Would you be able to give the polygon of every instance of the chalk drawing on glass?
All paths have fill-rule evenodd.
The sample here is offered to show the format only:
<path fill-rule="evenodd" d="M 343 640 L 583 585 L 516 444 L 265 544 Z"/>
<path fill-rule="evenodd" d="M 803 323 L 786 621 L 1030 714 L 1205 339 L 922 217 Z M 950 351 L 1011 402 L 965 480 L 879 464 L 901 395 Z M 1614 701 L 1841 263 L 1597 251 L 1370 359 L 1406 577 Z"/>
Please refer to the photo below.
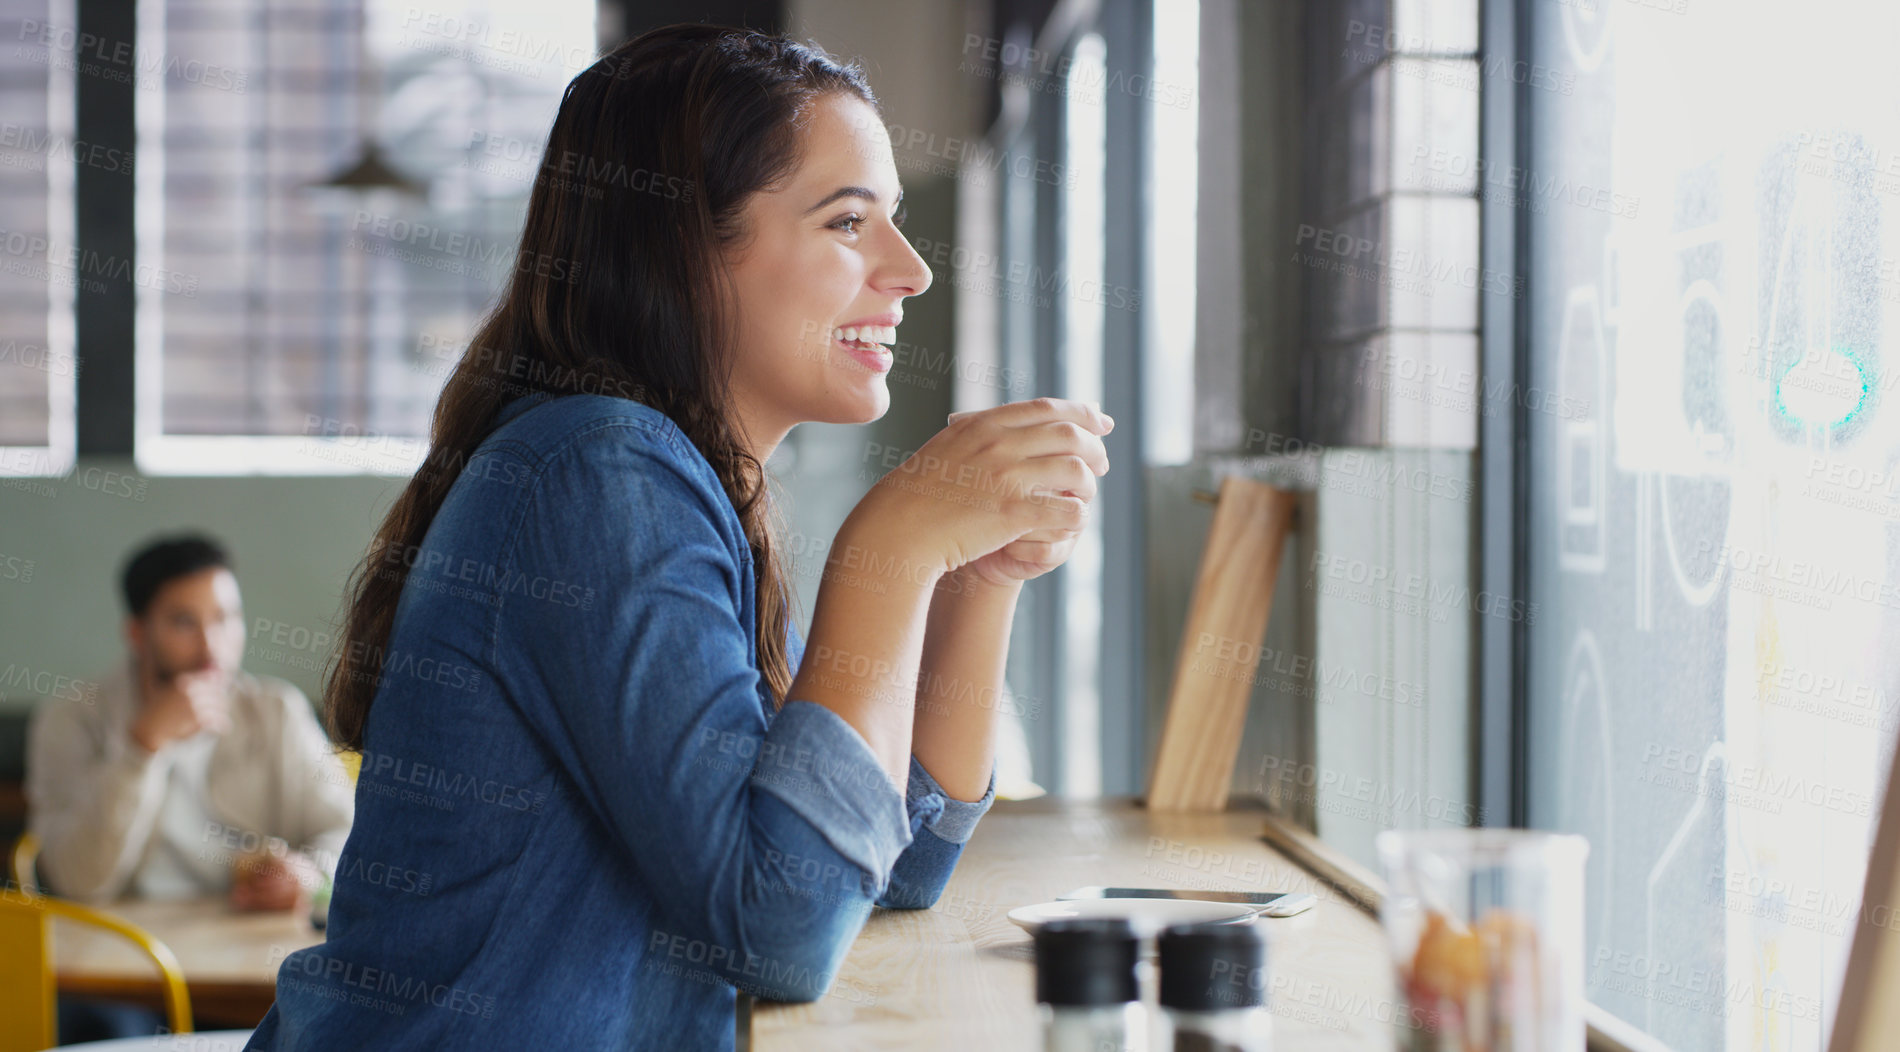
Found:
<path fill-rule="evenodd" d="M 1609 401 L 1608 354 L 1598 306 L 1598 293 L 1593 285 L 1572 289 L 1566 300 L 1560 331 L 1556 374 L 1562 395 L 1587 407 L 1583 414 L 1562 419 L 1558 425 L 1556 492 L 1561 503 L 1559 553 L 1562 570 L 1601 576 L 1605 566 L 1606 485 L 1608 426 L 1604 418 Z"/>
<path fill-rule="evenodd" d="M 1587 915 L 1594 927 L 1591 946 L 1608 945 L 1612 909 L 1614 772 L 1612 767 L 1613 749 L 1608 693 L 1601 652 L 1594 634 L 1588 628 L 1580 629 L 1571 647 L 1564 676 L 1563 741 L 1566 745 L 1559 755 L 1560 814 L 1553 828 L 1583 835 L 1590 843 L 1586 875 Z"/>
<path fill-rule="evenodd" d="M 1612 0 L 1575 0 L 1561 6 L 1564 38 L 1570 54 L 1576 63 L 1579 72 L 1592 72 L 1599 68 L 1607 54 L 1611 40 L 1610 10 Z"/>

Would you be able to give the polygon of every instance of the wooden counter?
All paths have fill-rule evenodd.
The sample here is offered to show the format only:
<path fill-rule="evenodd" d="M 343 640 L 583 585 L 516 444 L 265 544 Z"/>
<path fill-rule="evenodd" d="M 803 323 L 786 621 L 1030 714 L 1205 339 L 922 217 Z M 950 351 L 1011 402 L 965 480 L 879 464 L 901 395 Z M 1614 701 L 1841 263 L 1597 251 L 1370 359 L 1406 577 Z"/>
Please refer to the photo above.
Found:
<path fill-rule="evenodd" d="M 1198 888 L 1244 891 L 1306 891 L 1320 899 L 1314 910 L 1295 918 L 1257 920 L 1269 938 L 1270 1002 L 1277 1050 L 1389 1050 L 1396 1046 L 1391 965 L 1377 921 L 1261 841 L 1266 812 L 1253 808 L 1214 815 L 1152 814 L 1127 801 L 1067 802 L 999 802 L 978 826 L 941 900 L 929 911 L 874 911 L 825 998 L 811 1004 L 758 1003 L 750 1007 L 751 1048 L 759 1051 L 855 1049 L 1040 1050 L 1031 938 L 1007 919 L 1007 912 L 1089 885 Z"/>
<path fill-rule="evenodd" d="M 1124 801 L 1068 803 L 1040 800 L 998 803 L 978 826 L 941 900 L 929 911 L 875 911 L 824 999 L 809 1005 L 762 1003 L 750 1007 L 752 1048 L 765 1052 L 794 1049 L 953 1049 L 959 1052 L 1040 1049 L 1031 941 L 1005 914 L 1089 884 L 1313 893 L 1320 904 L 1299 918 L 1257 920 L 1269 938 L 1270 1010 L 1274 1013 L 1276 1050 L 1387 1050 L 1393 1048 L 1391 969 L 1377 921 L 1261 840 L 1266 813 L 1254 808 L 1217 815 L 1155 815 Z M 117 902 L 108 908 L 165 940 L 179 956 L 200 1018 L 253 1026 L 271 1003 L 277 966 L 287 952 L 322 940 L 298 915 L 233 913 L 220 899 L 184 902 Z M 58 981 L 62 991 L 158 1001 L 155 970 L 128 942 L 59 921 L 56 937 Z"/>

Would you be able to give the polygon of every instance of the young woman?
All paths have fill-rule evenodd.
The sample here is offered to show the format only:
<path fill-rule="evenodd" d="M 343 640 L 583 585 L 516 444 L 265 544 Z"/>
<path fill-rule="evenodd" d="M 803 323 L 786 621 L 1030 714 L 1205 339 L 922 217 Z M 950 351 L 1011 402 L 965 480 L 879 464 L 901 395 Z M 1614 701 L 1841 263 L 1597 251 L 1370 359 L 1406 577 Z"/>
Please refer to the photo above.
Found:
<path fill-rule="evenodd" d="M 1022 583 L 1066 560 L 1107 464 L 1101 439 L 1113 422 L 1091 406 L 1046 398 L 958 416 L 855 507 L 827 553 L 809 640 L 798 639 L 761 464 L 798 421 L 870 422 L 889 408 L 885 376 L 904 299 L 926 291 L 932 276 L 899 230 L 901 189 L 877 104 L 860 74 L 794 42 L 751 32 L 683 25 L 642 35 L 575 78 L 565 93 L 531 198 L 516 273 L 440 399 L 428 459 L 389 513 L 358 576 L 327 698 L 334 735 L 363 754 L 354 828 L 339 860 L 326 943 L 288 955 L 253 1048 L 718 1048 L 732 1045 L 734 989 L 788 1001 L 821 997 L 873 905 L 916 909 L 933 904 L 993 791 L 992 728 L 1012 614 Z"/>

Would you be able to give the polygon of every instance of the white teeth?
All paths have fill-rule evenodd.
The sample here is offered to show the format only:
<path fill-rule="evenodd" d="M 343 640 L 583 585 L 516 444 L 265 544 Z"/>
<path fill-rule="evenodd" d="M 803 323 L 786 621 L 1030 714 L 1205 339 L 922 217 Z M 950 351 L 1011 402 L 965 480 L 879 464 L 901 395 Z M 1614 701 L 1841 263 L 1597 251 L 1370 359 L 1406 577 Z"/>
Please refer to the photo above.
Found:
<path fill-rule="evenodd" d="M 892 326 L 856 326 L 834 329 L 832 334 L 834 338 L 848 342 L 862 341 L 877 344 L 894 344 L 896 340 L 896 328 Z"/>

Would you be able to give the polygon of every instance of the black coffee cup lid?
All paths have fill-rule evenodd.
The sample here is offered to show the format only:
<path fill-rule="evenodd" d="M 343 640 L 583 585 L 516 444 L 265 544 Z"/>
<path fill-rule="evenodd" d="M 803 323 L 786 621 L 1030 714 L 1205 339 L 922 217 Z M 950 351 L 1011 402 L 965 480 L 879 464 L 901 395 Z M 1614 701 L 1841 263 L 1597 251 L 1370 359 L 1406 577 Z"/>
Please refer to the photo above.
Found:
<path fill-rule="evenodd" d="M 1179 925 L 1164 930 L 1157 939 L 1160 970 L 1159 1001 L 1163 1006 L 1191 1011 L 1204 1011 L 1261 1006 L 1267 1001 L 1266 945 L 1264 937 L 1255 924 L 1222 924 L 1214 925 Z"/>
<path fill-rule="evenodd" d="M 1079 1006 L 1119 1004 L 1140 999 L 1135 971 L 1139 955 L 1138 937 L 1126 919 L 1093 918 L 1056 920 L 1041 924 L 1034 934 L 1038 1001 L 1046 1004 Z"/>

